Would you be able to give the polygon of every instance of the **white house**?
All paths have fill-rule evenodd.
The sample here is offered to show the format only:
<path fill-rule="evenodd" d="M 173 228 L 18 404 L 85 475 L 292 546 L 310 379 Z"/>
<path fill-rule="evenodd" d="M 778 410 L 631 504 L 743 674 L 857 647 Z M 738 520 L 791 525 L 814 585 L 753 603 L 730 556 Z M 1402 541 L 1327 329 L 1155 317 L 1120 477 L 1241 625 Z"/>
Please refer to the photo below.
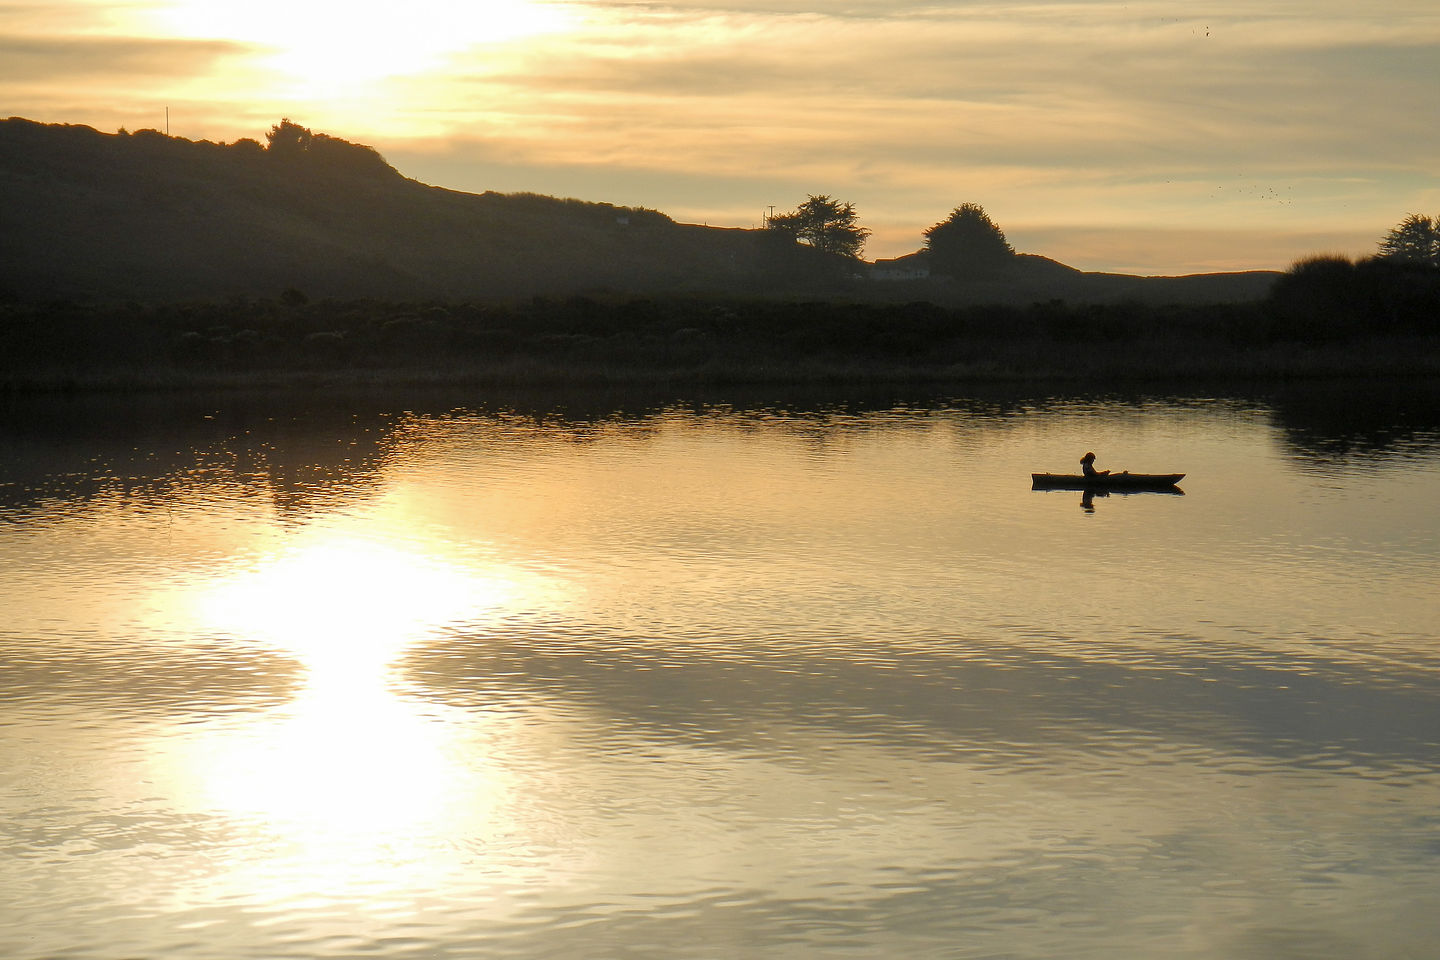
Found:
<path fill-rule="evenodd" d="M 901 281 L 925 279 L 930 275 L 928 260 L 923 250 L 918 252 L 892 259 L 880 259 L 873 262 L 869 270 L 870 279 L 878 281 Z"/>

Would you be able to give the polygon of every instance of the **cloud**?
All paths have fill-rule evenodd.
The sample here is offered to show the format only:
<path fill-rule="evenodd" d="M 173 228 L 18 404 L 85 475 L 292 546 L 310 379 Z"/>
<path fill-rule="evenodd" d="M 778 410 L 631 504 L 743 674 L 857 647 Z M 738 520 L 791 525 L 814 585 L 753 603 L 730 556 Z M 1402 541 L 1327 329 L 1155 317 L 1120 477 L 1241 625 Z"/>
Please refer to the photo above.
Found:
<path fill-rule="evenodd" d="M 389 157 L 445 158 L 446 186 L 483 190 L 482 170 L 540 189 L 658 207 L 682 219 L 750 225 L 758 209 L 822 191 L 856 201 L 876 229 L 871 255 L 913 250 L 910 239 L 960 201 L 982 202 L 1008 229 L 1167 228 L 1179 222 L 1202 232 L 1236 225 L 1281 239 L 1327 229 L 1380 231 L 1438 187 L 1431 160 L 1440 150 L 1433 106 L 1440 24 L 1431 0 L 1382 0 L 1365 8 L 1332 0 L 1274 0 L 1262 6 L 1225 0 L 1201 10 L 1179 0 L 1136 3 L 1056 0 L 1044 3 L 773 0 L 586 0 L 555 4 L 559 28 L 516 42 L 454 43 L 426 69 L 327 86 L 323 68 L 304 86 L 271 75 L 267 52 L 229 39 L 187 40 L 139 31 L 112 3 L 0 4 L 0 84 L 13 106 L 75 104 L 80 113 L 49 119 L 118 124 L 100 103 L 186 100 L 206 138 L 252 136 L 283 113 L 311 126 L 378 145 Z M 67 18 L 62 40 L 46 12 Z"/>
<path fill-rule="evenodd" d="M 129 80 L 139 77 L 186 77 L 211 69 L 221 60 L 242 55 L 246 50 L 245 46 L 224 41 L 185 41 L 138 37 L 0 37 L 0 83 L 51 83 L 58 79 L 71 80 L 79 78 L 94 79 L 117 77 Z"/>
<path fill-rule="evenodd" d="M 1265 30 L 1235 30 L 1246 42 L 1205 44 L 1194 21 L 1121 30 L 1112 21 L 1086 22 L 1052 15 L 1047 21 L 1025 20 L 1026 7 L 1005 20 L 931 14 L 923 23 L 903 16 L 875 23 L 811 13 L 746 17 L 712 12 L 685 17 L 675 8 L 625 7 L 616 20 L 505 55 L 488 54 L 468 79 L 494 89 L 523 113 L 543 99 L 542 116 L 563 112 L 567 101 L 588 118 L 625 116 L 634 124 L 700 126 L 723 130 L 753 126 L 755 116 L 796 132 L 796 146 L 836 125 L 883 149 L 896 132 L 922 149 L 969 138 L 993 146 L 1006 166 L 1021 161 L 1049 167 L 1060 157 L 1106 163 L 1165 152 L 1184 159 L 1286 150 L 1292 160 L 1311 158 L 1319 145 L 1352 143 L 1374 145 L 1373 127 L 1407 122 L 1416 133 L 1424 131 L 1429 93 L 1417 81 L 1439 50 L 1393 24 L 1370 29 L 1371 46 L 1355 45 L 1360 26 L 1344 23 L 1345 47 L 1316 49 L 1315 37 L 1338 35 L 1313 27 L 1258 52 L 1256 33 L 1276 33 L 1269 20 Z M 1380 34 L 1411 44 L 1397 48 L 1372 42 Z"/>

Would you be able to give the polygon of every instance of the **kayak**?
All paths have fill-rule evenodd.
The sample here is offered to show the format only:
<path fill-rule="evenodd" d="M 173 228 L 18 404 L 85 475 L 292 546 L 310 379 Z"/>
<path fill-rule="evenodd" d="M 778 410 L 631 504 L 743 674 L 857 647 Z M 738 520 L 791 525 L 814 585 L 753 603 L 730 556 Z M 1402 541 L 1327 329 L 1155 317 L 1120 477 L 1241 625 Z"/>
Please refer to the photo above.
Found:
<path fill-rule="evenodd" d="M 1168 490 L 1184 478 L 1185 474 L 1140 474 L 1121 472 L 1093 476 L 1040 473 L 1032 473 L 1032 489 L 1093 490 Z"/>

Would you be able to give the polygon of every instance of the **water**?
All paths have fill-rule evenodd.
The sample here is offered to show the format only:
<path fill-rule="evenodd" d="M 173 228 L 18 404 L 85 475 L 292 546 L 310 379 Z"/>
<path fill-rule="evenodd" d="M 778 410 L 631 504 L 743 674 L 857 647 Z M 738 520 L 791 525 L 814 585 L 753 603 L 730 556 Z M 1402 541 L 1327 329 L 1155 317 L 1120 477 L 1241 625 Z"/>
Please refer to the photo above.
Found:
<path fill-rule="evenodd" d="M 12 401 L 3 410 L 0 476 L 0 955 L 9 958 L 553 957 L 1426 958 L 1440 939 L 1440 604 L 1440 409 L 1434 389 L 1339 386 L 1226 398 L 995 398 L 896 403 L 637 404 L 619 399 L 286 396 Z M 1188 472 L 1183 493 L 1096 497 L 1029 490 L 1030 471 L 1071 471 L 1087 449 L 1111 469 Z"/>

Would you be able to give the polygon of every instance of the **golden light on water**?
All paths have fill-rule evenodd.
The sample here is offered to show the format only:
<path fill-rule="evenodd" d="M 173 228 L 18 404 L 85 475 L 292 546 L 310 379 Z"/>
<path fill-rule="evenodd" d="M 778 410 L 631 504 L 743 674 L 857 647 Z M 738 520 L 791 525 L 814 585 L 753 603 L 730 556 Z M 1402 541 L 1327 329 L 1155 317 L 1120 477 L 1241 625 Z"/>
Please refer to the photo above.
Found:
<path fill-rule="evenodd" d="M 200 774 L 205 800 L 231 815 L 263 819 L 268 828 L 325 844 L 354 837 L 385 837 L 410 831 L 437 817 L 452 791 L 448 782 L 452 776 L 443 751 L 445 729 L 391 696 L 342 699 L 307 693 L 269 722 L 208 743 Z"/>
<path fill-rule="evenodd" d="M 1358 943 L 1390 956 L 1430 956 L 1433 867 L 1423 848 L 1436 805 L 1433 530 L 1415 519 L 1440 482 L 1434 457 L 1412 437 L 1340 457 L 1333 443 L 1372 423 L 1425 427 L 1423 397 L 1356 422 L 1343 392 L 1324 385 L 1285 402 L 1062 399 L 916 408 L 610 413 L 572 424 L 551 413 L 492 417 L 462 412 L 398 412 L 381 445 L 365 408 L 340 433 L 337 410 L 297 408 L 296 393 L 237 410 L 258 432 L 203 442 L 158 408 L 118 464 L 71 486 L 97 448 L 90 416 L 71 435 L 19 437 L 16 464 L 54 462 L 7 500 L 0 541 L 14 574 L 1 580 L 4 718 L 0 955 L 38 957 L 519 956 L 828 954 L 840 942 L 867 956 L 926 956 L 972 940 L 977 952 L 1161 956 L 1339 956 Z M 1015 479 L 1092 446 L 1117 465 L 1202 464 L 1188 497 L 1113 497 L 1092 514 Z M 270 485 L 216 462 L 216 449 L 269 466 Z M 1129 557 L 1132 572 L 1098 577 L 1086 555 Z M 197 450 L 195 469 L 174 469 L 165 450 Z"/>
<path fill-rule="evenodd" d="M 395 656 L 431 629 L 486 613 L 512 598 L 519 588 L 512 582 L 470 571 L 400 547 L 363 539 L 319 534 L 317 539 L 270 558 L 244 572 L 214 584 L 200 600 L 200 620 L 212 630 L 277 648 L 295 657 L 306 668 L 311 689 L 337 689 L 349 696 L 384 685 L 388 669 Z"/>
<path fill-rule="evenodd" d="M 205 731 L 169 757 L 171 770 L 199 806 L 254 825 L 261 835 L 287 849 L 284 883 L 340 889 L 386 884 L 382 860 L 423 861 L 426 836 L 456 830 L 457 819 L 483 826 L 506 794 L 498 773 L 472 752 L 457 763 L 456 725 L 434 714 L 439 708 L 406 698 L 396 685 L 395 661 L 429 632 L 462 620 L 481 619 L 522 594 L 518 582 L 495 577 L 394 544 L 324 532 L 202 589 L 196 612 L 204 629 L 276 649 L 294 658 L 303 670 L 304 686 L 294 700 L 264 714 Z M 232 876 L 231 883 L 264 884 L 267 896 L 288 896 L 272 878 Z"/>

